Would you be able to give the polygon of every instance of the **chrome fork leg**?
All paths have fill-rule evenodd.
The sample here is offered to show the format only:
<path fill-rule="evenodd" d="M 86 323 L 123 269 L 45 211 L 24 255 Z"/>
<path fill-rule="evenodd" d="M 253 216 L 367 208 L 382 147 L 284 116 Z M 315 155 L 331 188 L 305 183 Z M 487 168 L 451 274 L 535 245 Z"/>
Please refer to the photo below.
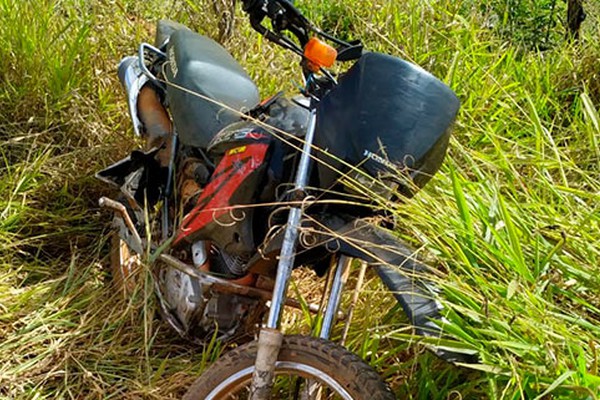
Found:
<path fill-rule="evenodd" d="M 338 260 L 330 294 L 329 297 L 320 333 L 320 338 L 329 339 L 330 334 L 337 315 L 337 311 L 340 303 L 342 292 L 347 280 L 350 262 L 351 262 L 351 258 L 341 255 Z"/>
<path fill-rule="evenodd" d="M 273 384 L 275 365 L 284 335 L 278 330 L 280 317 L 285 300 L 291 273 L 294 264 L 296 244 L 299 232 L 302 210 L 299 206 L 290 209 L 278 265 L 276 279 L 267 324 L 261 330 L 259 334 L 257 353 L 251 387 L 251 400 L 269 400 Z M 297 171 L 294 188 L 296 192 L 303 192 L 308 182 L 308 172 L 310 164 L 311 149 L 316 125 L 316 109 L 310 111 L 307 131 Z"/>
<path fill-rule="evenodd" d="M 337 314 L 343 289 L 347 281 L 351 258 L 343 255 L 341 255 L 338 260 L 335 269 L 334 276 L 323 320 L 319 337 L 323 339 L 329 339 Z M 311 380 L 307 380 L 304 388 L 301 394 L 301 400 L 315 400 L 321 398 L 321 386 L 317 381 Z"/>

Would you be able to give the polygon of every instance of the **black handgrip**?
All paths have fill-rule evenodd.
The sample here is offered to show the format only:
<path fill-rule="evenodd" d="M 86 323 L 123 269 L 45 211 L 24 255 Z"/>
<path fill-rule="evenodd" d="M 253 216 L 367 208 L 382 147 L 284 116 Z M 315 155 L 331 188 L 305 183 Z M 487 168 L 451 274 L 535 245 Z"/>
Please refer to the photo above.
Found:
<path fill-rule="evenodd" d="M 289 19 L 295 23 L 303 25 L 307 27 L 311 25 L 310 21 L 295 7 L 291 1 L 287 0 L 274 0 L 285 10 L 287 14 Z"/>
<path fill-rule="evenodd" d="M 262 25 L 262 21 L 264 18 L 264 14 L 262 17 L 255 15 L 251 15 L 250 20 L 251 25 L 253 29 L 263 36 L 268 40 L 273 42 L 287 49 L 291 50 L 300 55 L 303 55 L 302 49 L 286 37 L 282 36 L 271 31 Z"/>

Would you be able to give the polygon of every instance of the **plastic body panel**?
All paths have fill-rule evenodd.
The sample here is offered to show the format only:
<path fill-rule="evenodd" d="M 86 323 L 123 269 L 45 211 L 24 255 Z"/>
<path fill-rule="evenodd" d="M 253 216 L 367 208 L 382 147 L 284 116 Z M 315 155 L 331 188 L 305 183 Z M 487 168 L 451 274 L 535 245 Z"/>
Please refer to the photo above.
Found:
<path fill-rule="evenodd" d="M 335 156 L 331 157 L 322 153 L 319 157 L 342 172 L 350 171 L 336 157 L 365 172 L 367 176 L 383 182 L 382 186 L 389 186 L 408 195 L 424 185 L 439 168 L 445 155 L 449 136 L 449 130 L 461 105 L 452 90 L 436 78 L 419 67 L 395 57 L 376 53 L 365 53 L 340 80 L 340 84 L 323 98 L 317 109 L 317 122 L 316 145 Z M 339 177 L 339 173 L 323 165 L 319 165 L 320 187 L 330 187 Z M 356 174 L 358 180 L 365 184 L 364 176 Z"/>
<path fill-rule="evenodd" d="M 149 79 L 142 71 L 139 65 L 139 61 L 138 57 L 131 56 L 123 58 L 118 67 L 118 74 L 120 81 L 126 92 L 127 96 L 129 113 L 133 125 L 134 133 L 138 136 L 140 136 L 143 129 L 143 125 L 138 116 L 137 104 L 140 91 L 149 80 Z"/>
<path fill-rule="evenodd" d="M 222 156 L 209 182 L 200 195 L 194 208 L 185 216 L 177 233 L 174 245 L 176 246 L 182 243 L 192 243 L 198 240 L 209 240 L 215 243 L 222 251 L 238 257 L 249 258 L 256 248 L 253 229 L 254 208 L 243 205 L 253 204 L 262 187 L 269 161 L 270 136 L 250 130 L 244 131 L 245 136 L 228 142 L 222 142 L 220 148 Z"/>
<path fill-rule="evenodd" d="M 185 90 L 169 85 L 167 87 L 167 96 L 175 125 L 182 143 L 189 146 L 205 148 L 214 135 L 222 128 L 239 119 L 238 115 L 217 104 L 194 95 L 188 91 L 205 96 L 238 111 L 242 111 L 253 108 L 259 102 L 258 89 L 243 69 L 224 48 L 211 39 L 181 28 L 172 34 L 167 45 L 166 79 Z"/>

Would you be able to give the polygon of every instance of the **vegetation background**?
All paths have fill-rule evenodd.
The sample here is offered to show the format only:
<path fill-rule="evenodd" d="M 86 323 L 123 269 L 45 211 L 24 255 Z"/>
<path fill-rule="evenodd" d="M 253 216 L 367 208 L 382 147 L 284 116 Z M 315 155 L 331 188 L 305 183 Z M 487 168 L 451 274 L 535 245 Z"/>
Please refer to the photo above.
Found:
<path fill-rule="evenodd" d="M 595 399 L 599 397 L 600 277 L 600 3 L 590 0 L 583 3 L 588 15 L 578 44 L 565 38 L 566 1 L 560 0 L 405 0 L 349 0 L 344 2 L 305 0 L 298 5 L 322 27 L 348 38 L 362 38 L 368 49 L 386 52 L 415 62 L 446 81 L 463 101 L 447 161 L 440 172 L 420 194 L 395 211 L 400 222 L 398 234 L 448 274 L 440 286 L 457 345 L 479 350 L 483 363 L 474 369 L 450 366 L 425 351 L 397 309 L 386 312 L 395 303 L 372 276 L 363 291 L 348 346 L 372 364 L 390 383 L 401 399 Z M 125 156 L 135 145 L 123 93 L 116 79 L 116 66 L 121 57 L 135 53 L 138 42 L 152 41 L 156 19 L 172 18 L 212 37 L 219 37 L 219 18 L 212 2 L 185 0 L 0 0 L 0 399 L 86 398 L 178 398 L 221 349 L 217 343 L 200 350 L 180 340 L 156 315 L 148 278 L 132 298 L 124 300 L 111 288 L 107 260 L 110 215 L 98 209 L 97 198 L 112 194 L 93 178 L 94 172 Z M 222 36 L 225 45 L 257 81 L 264 97 L 283 88 L 293 91 L 298 60 L 252 33 L 238 6 L 231 34 Z M 292 315 L 287 318 L 289 331 L 306 329 L 307 319 Z"/>

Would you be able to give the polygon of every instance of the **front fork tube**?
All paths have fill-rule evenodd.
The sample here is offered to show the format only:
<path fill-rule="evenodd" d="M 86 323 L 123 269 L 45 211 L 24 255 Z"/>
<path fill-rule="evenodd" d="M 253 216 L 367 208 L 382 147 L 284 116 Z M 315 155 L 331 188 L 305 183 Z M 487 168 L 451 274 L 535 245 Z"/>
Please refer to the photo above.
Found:
<path fill-rule="evenodd" d="M 298 237 L 302 212 L 302 207 L 291 207 L 289 214 L 282 246 L 268 319 L 266 324 L 259 333 L 257 353 L 251 388 L 251 400 L 269 400 L 271 396 L 275 366 L 283 339 L 283 333 L 278 329 L 282 310 L 285 301 L 291 273 L 295 258 L 296 242 Z M 296 176 L 294 189 L 296 193 L 303 192 L 308 184 L 308 173 L 310 165 L 311 149 L 313 141 L 316 123 L 316 110 L 312 109 L 309 116 L 308 127 Z"/>
<path fill-rule="evenodd" d="M 334 277 L 332 284 L 327 306 L 323 320 L 319 337 L 323 339 L 329 339 L 333 325 L 337 316 L 337 312 L 340 302 L 342 292 L 347 280 L 351 258 L 344 255 L 341 255 L 338 259 Z"/>
<path fill-rule="evenodd" d="M 337 312 L 340 302 L 342 292 L 347 280 L 350 269 L 351 258 L 342 254 L 338 259 L 335 267 L 334 276 L 325 313 L 323 319 L 320 332 L 319 337 L 323 339 L 329 339 L 333 325 L 337 316 Z M 301 394 L 301 400 L 306 400 L 319 398 L 320 386 L 315 380 L 308 380 Z"/>

